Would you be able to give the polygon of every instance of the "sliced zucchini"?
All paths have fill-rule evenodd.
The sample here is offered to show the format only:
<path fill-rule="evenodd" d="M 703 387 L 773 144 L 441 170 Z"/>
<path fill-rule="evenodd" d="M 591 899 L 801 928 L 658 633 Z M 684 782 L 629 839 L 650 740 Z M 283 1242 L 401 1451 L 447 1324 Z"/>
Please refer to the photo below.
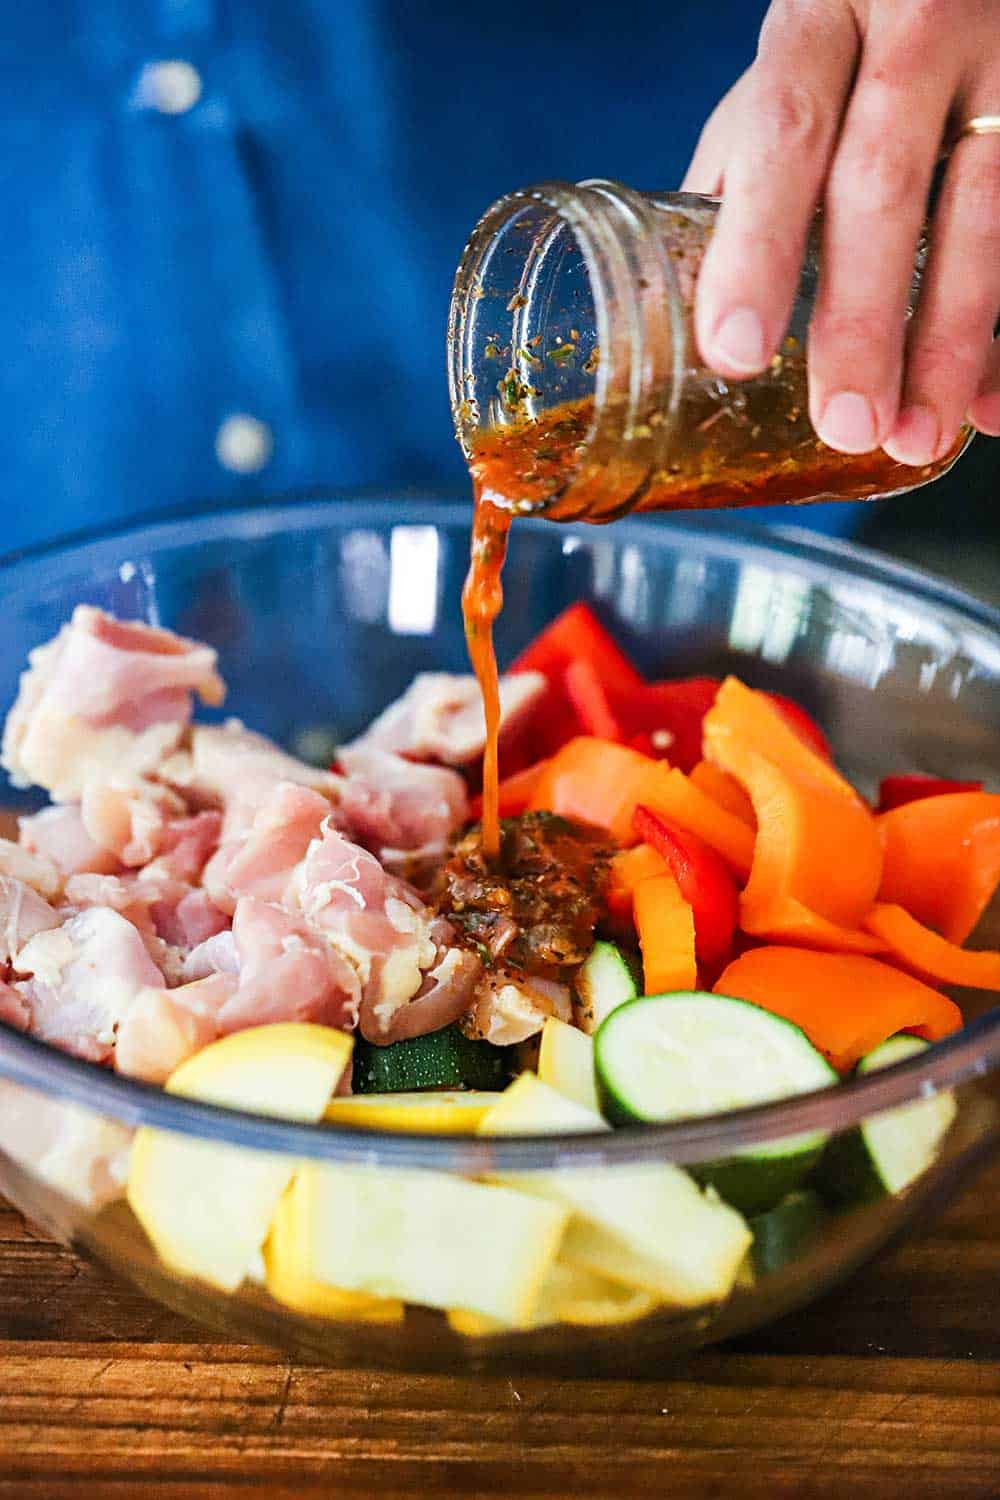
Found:
<path fill-rule="evenodd" d="M 581 1029 L 588 1034 L 594 1034 L 609 1014 L 619 1006 L 637 997 L 638 992 L 635 977 L 622 951 L 609 941 L 597 941 L 578 973 L 576 981 L 576 1017 Z"/>
<path fill-rule="evenodd" d="M 709 1191 L 704 1193 L 686 1172 L 671 1164 L 643 1166 L 579 1167 L 498 1175 L 498 1179 L 516 1190 L 564 1205 L 573 1211 L 559 1254 L 566 1265 L 585 1270 L 672 1303 L 688 1306 L 725 1298 L 752 1239 L 743 1218 Z M 609 1129 L 602 1117 L 565 1098 L 531 1074 L 523 1074 L 482 1121 L 479 1135 L 516 1135 L 594 1132 Z"/>
<path fill-rule="evenodd" d="M 593 1039 L 581 1030 L 554 1017 L 549 1017 L 541 1033 L 541 1043 L 538 1061 L 538 1077 L 567 1098 L 596 1113 L 600 1110 L 595 1084 Z"/>
<path fill-rule="evenodd" d="M 410 1092 L 416 1090 L 468 1089 L 492 1092 L 503 1090 L 510 1078 L 510 1064 L 506 1049 L 466 1037 L 456 1023 L 431 1033 L 385 1046 L 374 1045 L 358 1038 L 355 1045 L 352 1087 L 355 1094 Z"/>
<path fill-rule="evenodd" d="M 595 1036 L 595 1068 L 599 1101 L 606 1117 L 615 1124 L 626 1125 L 714 1114 L 832 1086 L 838 1081 L 835 1072 L 797 1026 L 746 1001 L 697 991 L 638 998 L 613 1011 Z M 712 1184 L 724 1199 L 745 1214 L 759 1213 L 775 1205 L 799 1184 L 818 1159 L 827 1138 L 821 1132 L 751 1146 L 727 1159 L 690 1168 L 699 1181 Z"/>
<path fill-rule="evenodd" d="M 489 1186 L 439 1171 L 335 1166 L 309 1161 L 299 1166 L 295 1181 L 296 1241 L 295 1274 L 306 1282 L 379 1299 L 397 1300 L 442 1309 L 459 1307 L 501 1323 L 518 1325 L 531 1323 L 548 1272 L 557 1255 L 569 1213 L 563 1206 L 499 1186 Z"/>
<path fill-rule="evenodd" d="M 958 1108 L 952 1092 L 943 1092 L 873 1116 L 828 1142 L 821 1166 L 820 1185 L 841 1203 L 873 1202 L 901 1192 L 930 1169 Z M 901 1033 L 880 1045 L 860 1061 L 856 1071 L 860 1077 L 900 1062 L 927 1050 L 927 1041 Z"/>
<path fill-rule="evenodd" d="M 335 1097 L 328 1105 L 324 1117 L 329 1123 L 376 1130 L 445 1135 L 474 1133 L 482 1118 L 502 1097 L 502 1093 L 452 1089 L 439 1091 L 422 1090 L 384 1095 L 372 1094 Z"/>
<path fill-rule="evenodd" d="M 818 1236 L 829 1217 L 829 1212 L 819 1194 L 810 1189 L 791 1193 L 771 1210 L 751 1218 L 749 1223 L 753 1238 L 751 1253 L 752 1267 L 757 1276 L 764 1276 L 777 1271 L 800 1257 Z"/>
<path fill-rule="evenodd" d="M 658 1301 L 652 1294 L 581 1268 L 567 1265 L 557 1260 L 552 1265 L 542 1286 L 531 1322 L 520 1326 L 537 1328 L 563 1323 L 585 1326 L 598 1326 L 635 1321 L 655 1310 Z M 479 1337 L 512 1331 L 509 1326 L 464 1309 L 448 1309 L 448 1321 L 455 1331 L 466 1336 Z"/>

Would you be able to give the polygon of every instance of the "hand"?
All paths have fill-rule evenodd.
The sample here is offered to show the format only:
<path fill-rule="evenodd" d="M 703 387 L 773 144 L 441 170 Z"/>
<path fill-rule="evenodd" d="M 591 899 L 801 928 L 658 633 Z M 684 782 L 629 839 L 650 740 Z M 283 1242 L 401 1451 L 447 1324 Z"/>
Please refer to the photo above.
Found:
<path fill-rule="evenodd" d="M 1000 115 L 1000 0 L 774 0 L 762 28 L 757 58 L 707 121 L 683 185 L 686 190 L 725 195 L 715 233 L 700 273 L 695 324 L 702 357 L 717 372 L 736 379 L 760 372 L 776 351 L 789 319 L 814 209 L 823 205 L 821 284 L 811 324 L 808 351 L 811 419 L 823 441 L 848 454 L 882 448 L 897 461 L 921 466 L 948 452 L 964 419 L 990 435 L 1000 435 L 1000 342 L 993 338 L 1000 307 L 1000 134 L 965 136 L 954 145 L 932 223 L 932 243 L 916 317 L 905 326 L 907 292 L 933 171 L 948 134 L 976 115 Z"/>

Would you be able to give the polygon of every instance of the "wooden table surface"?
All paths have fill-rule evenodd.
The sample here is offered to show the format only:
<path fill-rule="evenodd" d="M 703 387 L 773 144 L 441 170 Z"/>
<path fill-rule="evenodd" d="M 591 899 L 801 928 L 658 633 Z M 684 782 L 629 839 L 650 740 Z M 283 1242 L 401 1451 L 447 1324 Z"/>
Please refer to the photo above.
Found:
<path fill-rule="evenodd" d="M 1000 1164 L 975 1182 L 928 1236 L 907 1243 L 814 1307 L 737 1344 L 686 1357 L 656 1379 L 637 1381 L 469 1378 L 328 1371 L 296 1363 L 266 1349 L 227 1343 L 157 1306 L 26 1225 L 15 1211 L 0 1204 L 0 1500 L 121 1500 L 130 1496 L 224 1500 L 253 1493 L 277 1500 L 325 1494 L 376 1497 L 536 1497 L 738 1497 L 744 1500 L 844 1500 L 856 1490 L 866 1500 L 994 1500 L 1000 1485 Z"/>

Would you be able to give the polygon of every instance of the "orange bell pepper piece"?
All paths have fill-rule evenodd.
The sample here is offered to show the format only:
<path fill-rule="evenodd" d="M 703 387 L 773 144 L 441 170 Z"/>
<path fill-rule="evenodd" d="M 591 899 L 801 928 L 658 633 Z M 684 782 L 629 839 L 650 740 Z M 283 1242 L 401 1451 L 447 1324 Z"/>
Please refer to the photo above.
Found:
<path fill-rule="evenodd" d="M 635 844 L 631 849 L 624 849 L 613 858 L 607 888 L 611 892 L 620 892 L 628 897 L 628 905 L 631 911 L 631 900 L 634 890 L 641 880 L 651 880 L 654 874 L 666 874 L 668 861 L 649 844 Z"/>
<path fill-rule="evenodd" d="M 875 819 L 866 805 L 849 787 L 847 793 L 785 769 L 754 751 L 745 751 L 733 745 L 728 750 L 729 767 L 753 799 L 758 823 L 752 870 L 741 899 L 741 925 L 750 933 L 766 933 L 789 898 L 839 928 L 856 928 L 873 904 L 881 878 L 882 856 Z"/>
<path fill-rule="evenodd" d="M 611 831 L 621 820 L 623 807 L 629 808 L 629 821 L 647 770 L 656 764 L 630 747 L 587 736 L 580 736 L 571 740 L 551 758 L 533 793 L 529 805 L 530 810 L 545 810 Z"/>
<path fill-rule="evenodd" d="M 911 801 L 880 816 L 877 821 L 884 852 L 884 866 L 879 901 L 904 907 L 918 921 L 939 931 L 950 943 L 962 944 L 975 927 L 1000 883 L 1000 793 L 967 792 L 935 796 Z"/>
<path fill-rule="evenodd" d="M 635 929 L 633 904 L 635 888 L 643 881 L 667 872 L 666 862 L 648 846 L 640 844 L 631 849 L 622 851 L 612 859 L 608 884 L 605 891 L 606 925 L 613 934 L 622 940 L 629 941 L 634 937 Z"/>
<path fill-rule="evenodd" d="M 779 941 L 828 952 L 886 953 L 887 944 L 871 931 L 856 927 L 846 927 L 830 921 L 814 912 L 793 897 L 781 897 L 759 908 L 746 905 L 741 908 L 741 923 L 743 930 L 752 936 Z"/>
<path fill-rule="evenodd" d="M 689 774 L 689 780 L 727 812 L 738 818 L 752 828 L 756 828 L 756 817 L 751 800 L 735 777 L 708 761 L 702 759 Z"/>
<path fill-rule="evenodd" d="M 734 677 L 728 677 L 722 685 L 712 708 L 706 716 L 703 733 L 706 759 L 725 770 L 729 769 L 727 747 L 732 743 L 743 749 L 756 750 L 791 773 L 807 775 L 821 784 L 856 797 L 854 790 L 831 762 L 803 739 L 768 694 L 751 689 Z"/>
<path fill-rule="evenodd" d="M 961 1028 L 962 1013 L 951 1000 L 911 976 L 876 959 L 858 954 L 823 953 L 794 947 L 765 946 L 745 952 L 725 969 L 714 988 L 716 993 L 747 1000 L 798 1025 L 838 1071 L 847 1071 L 872 1049 L 899 1031 L 910 1032 L 934 1042 Z"/>
<path fill-rule="evenodd" d="M 792 935 L 809 925 L 809 912 L 840 929 L 856 929 L 873 904 L 881 876 L 882 855 L 876 822 L 869 808 L 834 766 L 801 739 L 768 697 L 731 678 L 725 682 L 705 723 L 706 758 L 735 777 L 752 800 L 757 820 L 753 865 L 741 902 L 741 923 L 749 933 Z M 853 946 L 867 947 L 863 939 Z"/>
<path fill-rule="evenodd" d="M 701 790 L 679 769 L 647 760 L 645 773 L 633 785 L 632 794 L 621 802 L 618 813 L 611 826 L 611 831 L 622 844 L 629 844 L 637 838 L 632 824 L 636 808 L 641 805 L 695 834 L 722 856 L 741 879 L 747 878 L 753 858 L 754 832 L 746 823 L 721 807 Z"/>
<path fill-rule="evenodd" d="M 683 897 L 691 906 L 694 920 L 696 957 L 699 964 L 716 972 L 732 957 L 738 910 L 738 892 L 734 877 L 720 855 L 688 830 L 682 830 L 641 805 L 635 813 L 635 829 L 662 858 L 677 882 Z"/>
<path fill-rule="evenodd" d="M 526 810 L 549 764 L 547 759 L 534 763 L 504 779 L 499 785 L 499 812 L 501 817 L 516 816 Z M 477 819 L 482 816 L 482 795 L 477 795 L 470 801 L 470 818 Z"/>
<path fill-rule="evenodd" d="M 643 957 L 644 993 L 651 994 L 694 989 L 697 984 L 694 917 L 690 904 L 683 898 L 678 883 L 672 874 L 666 873 L 640 882 L 634 889 L 634 915 Z"/>
<path fill-rule="evenodd" d="M 988 990 L 1000 990 L 1000 952 L 985 950 L 968 950 L 954 944 L 920 923 L 901 906 L 889 904 L 877 904 L 865 921 L 865 926 L 883 941 L 895 960 L 920 977 L 935 981 Z"/>

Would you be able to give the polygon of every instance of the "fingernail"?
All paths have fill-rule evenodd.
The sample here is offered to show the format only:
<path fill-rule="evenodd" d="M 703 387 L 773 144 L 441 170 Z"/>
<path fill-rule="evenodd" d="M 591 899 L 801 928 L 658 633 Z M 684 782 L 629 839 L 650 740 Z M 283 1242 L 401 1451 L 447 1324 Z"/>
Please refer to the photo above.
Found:
<path fill-rule="evenodd" d="M 884 446 L 889 456 L 898 462 L 913 466 L 922 466 L 932 463 L 938 455 L 941 434 L 939 420 L 935 411 L 926 405 L 917 403 L 903 408 L 889 437 Z"/>
<path fill-rule="evenodd" d="M 842 390 L 828 400 L 817 425 L 819 436 L 829 446 L 846 453 L 862 453 L 874 450 L 878 445 L 877 429 L 874 409 L 870 400 L 860 393 Z"/>
<path fill-rule="evenodd" d="M 763 327 L 759 315 L 751 308 L 745 307 L 732 310 L 717 324 L 711 343 L 711 354 L 722 359 L 728 367 L 737 372 L 749 374 L 759 372 L 767 362 Z"/>
<path fill-rule="evenodd" d="M 982 394 L 976 397 L 969 409 L 969 419 L 976 428 L 985 435 L 1000 438 L 1000 392 Z"/>

